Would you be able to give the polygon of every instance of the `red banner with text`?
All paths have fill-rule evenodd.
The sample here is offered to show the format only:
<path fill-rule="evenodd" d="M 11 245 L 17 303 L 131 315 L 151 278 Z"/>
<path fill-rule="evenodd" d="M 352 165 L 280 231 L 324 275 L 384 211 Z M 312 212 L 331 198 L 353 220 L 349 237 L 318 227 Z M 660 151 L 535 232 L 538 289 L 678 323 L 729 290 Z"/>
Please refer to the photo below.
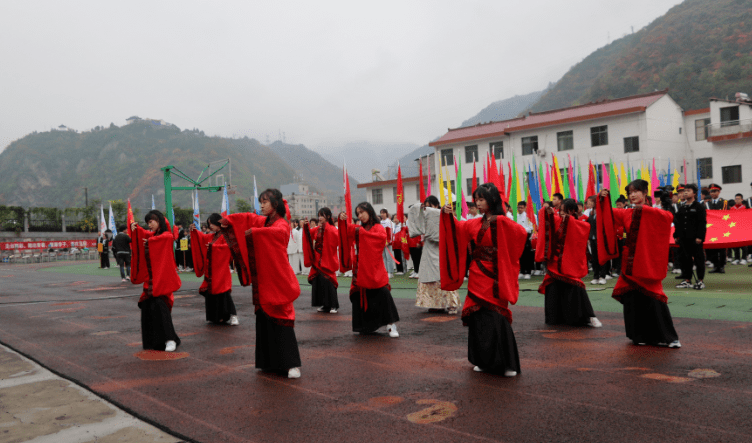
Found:
<path fill-rule="evenodd" d="M 74 247 L 79 248 L 97 248 L 97 239 L 93 240 L 66 240 L 44 241 L 20 242 L 0 242 L 0 250 L 44 250 L 52 248 L 55 249 L 70 248 Z"/>

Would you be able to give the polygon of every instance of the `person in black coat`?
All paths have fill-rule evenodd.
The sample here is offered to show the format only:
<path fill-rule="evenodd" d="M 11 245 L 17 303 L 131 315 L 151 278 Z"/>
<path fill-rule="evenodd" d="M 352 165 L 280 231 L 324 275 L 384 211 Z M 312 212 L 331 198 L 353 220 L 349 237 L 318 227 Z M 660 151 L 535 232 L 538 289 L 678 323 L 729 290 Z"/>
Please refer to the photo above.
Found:
<path fill-rule="evenodd" d="M 703 244 L 705 240 L 707 219 L 706 208 L 700 203 L 696 201 L 697 193 L 697 186 L 691 183 L 684 188 L 685 204 L 680 206 L 674 218 L 675 229 L 674 236 L 676 243 L 680 245 L 680 259 L 683 281 L 676 286 L 681 289 L 685 288 L 704 289 L 705 262 Z M 696 267 L 697 277 L 697 282 L 693 287 L 691 280 L 694 265 Z"/>
<path fill-rule="evenodd" d="M 120 269 L 121 278 L 123 282 L 130 279 L 131 253 L 131 248 L 130 246 L 131 240 L 130 236 L 126 234 L 127 226 L 123 225 L 118 228 L 119 232 L 112 241 L 112 248 L 118 265 Z"/>
<path fill-rule="evenodd" d="M 729 209 L 728 201 L 720 197 L 720 192 L 723 188 L 715 183 L 711 183 L 708 187 L 710 198 L 710 200 L 706 202 L 706 209 L 713 210 L 725 210 Z M 726 255 L 726 249 L 714 249 L 708 251 L 707 255 L 709 261 L 713 264 L 714 268 L 710 273 L 725 273 Z"/>

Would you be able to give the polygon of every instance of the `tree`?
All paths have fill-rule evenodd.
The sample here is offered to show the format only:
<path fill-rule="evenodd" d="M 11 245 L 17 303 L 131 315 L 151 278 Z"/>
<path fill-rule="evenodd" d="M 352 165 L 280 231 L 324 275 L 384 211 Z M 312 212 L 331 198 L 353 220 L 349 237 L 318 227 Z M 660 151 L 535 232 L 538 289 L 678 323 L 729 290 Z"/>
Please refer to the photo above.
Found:
<path fill-rule="evenodd" d="M 237 198 L 239 199 L 236 199 L 235 208 L 235 212 L 251 212 L 253 207 L 252 206 L 249 201 L 246 200 L 241 198 Z"/>

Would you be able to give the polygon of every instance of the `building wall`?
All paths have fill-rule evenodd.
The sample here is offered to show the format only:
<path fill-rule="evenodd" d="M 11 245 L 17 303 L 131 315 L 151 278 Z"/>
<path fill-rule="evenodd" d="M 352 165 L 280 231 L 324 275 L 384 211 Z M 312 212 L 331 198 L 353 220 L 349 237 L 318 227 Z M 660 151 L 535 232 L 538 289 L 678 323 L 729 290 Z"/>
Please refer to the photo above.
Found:
<path fill-rule="evenodd" d="M 366 187 L 367 202 L 371 204 L 377 213 L 382 209 L 386 209 L 392 215 L 396 213 L 397 209 L 397 204 L 394 197 L 396 188 L 396 184 L 382 185 L 377 185 Z M 405 201 L 403 206 L 405 211 L 413 204 L 420 204 L 419 200 L 418 180 L 405 183 L 403 183 Z M 373 198 L 373 189 L 381 189 L 384 203 L 375 204 Z M 438 196 L 438 190 L 433 183 L 432 188 L 433 194 Z M 359 202 L 353 201 L 353 211 Z"/>

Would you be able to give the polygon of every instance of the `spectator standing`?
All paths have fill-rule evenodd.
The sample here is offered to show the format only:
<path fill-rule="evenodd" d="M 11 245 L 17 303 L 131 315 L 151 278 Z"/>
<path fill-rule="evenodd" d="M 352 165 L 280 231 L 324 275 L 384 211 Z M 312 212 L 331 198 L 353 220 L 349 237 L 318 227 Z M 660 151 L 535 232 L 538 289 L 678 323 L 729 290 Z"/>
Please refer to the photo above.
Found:
<path fill-rule="evenodd" d="M 706 208 L 696 200 L 697 192 L 697 186 L 693 184 L 685 185 L 685 204 L 680 207 L 674 218 L 675 231 L 674 236 L 676 243 L 680 245 L 680 259 L 683 281 L 676 286 L 678 289 L 692 288 L 700 290 L 705 288 L 704 282 L 705 264 L 703 244 L 705 240 L 707 219 Z M 693 264 L 696 268 L 697 280 L 695 285 L 690 284 L 693 271 Z"/>
<path fill-rule="evenodd" d="M 123 225 L 118 228 L 119 232 L 112 242 L 112 249 L 119 267 L 122 281 L 130 280 L 131 254 L 131 249 L 130 245 L 131 241 L 131 237 L 126 234 L 127 225 Z"/>

